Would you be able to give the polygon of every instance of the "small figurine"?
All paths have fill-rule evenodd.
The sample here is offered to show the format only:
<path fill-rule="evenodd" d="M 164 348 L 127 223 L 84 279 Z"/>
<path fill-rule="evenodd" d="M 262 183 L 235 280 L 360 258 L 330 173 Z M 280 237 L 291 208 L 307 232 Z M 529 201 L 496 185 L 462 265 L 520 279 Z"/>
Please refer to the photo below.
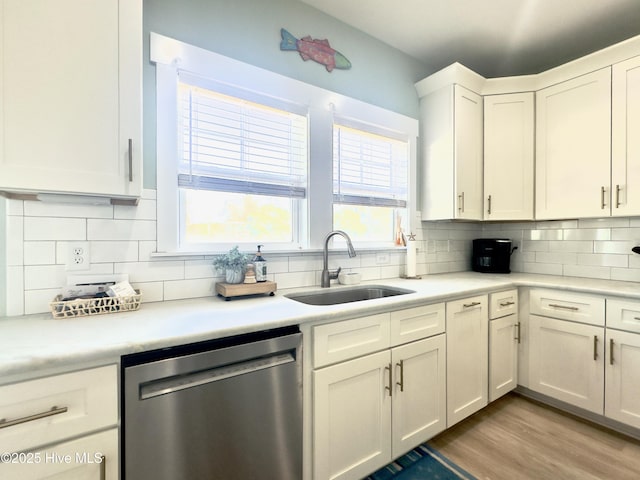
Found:
<path fill-rule="evenodd" d="M 254 264 L 250 263 L 246 265 L 246 269 L 245 273 L 244 284 L 249 284 L 256 283 L 256 277 L 254 268 Z"/>

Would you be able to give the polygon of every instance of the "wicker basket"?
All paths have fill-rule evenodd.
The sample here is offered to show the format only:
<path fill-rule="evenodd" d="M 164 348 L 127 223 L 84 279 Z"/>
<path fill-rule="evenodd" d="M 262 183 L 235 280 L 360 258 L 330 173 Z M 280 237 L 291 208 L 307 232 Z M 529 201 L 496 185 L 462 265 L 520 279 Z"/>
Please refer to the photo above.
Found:
<path fill-rule="evenodd" d="M 107 297 L 99 298 L 79 299 L 63 301 L 60 294 L 50 304 L 51 312 L 54 318 L 62 318 L 103 314 L 139 310 L 141 301 L 141 294 L 139 290 L 136 290 L 136 295 L 117 297 Z"/>

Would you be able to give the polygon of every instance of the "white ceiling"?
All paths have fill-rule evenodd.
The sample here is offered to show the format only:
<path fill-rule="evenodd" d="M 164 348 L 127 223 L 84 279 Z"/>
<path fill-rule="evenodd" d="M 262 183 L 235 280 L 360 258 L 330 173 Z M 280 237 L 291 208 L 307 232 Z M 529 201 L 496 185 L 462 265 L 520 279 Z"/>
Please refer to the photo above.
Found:
<path fill-rule="evenodd" d="M 538 73 L 636 35 L 640 34 L 640 0 L 352 0 L 300 0 L 418 59 L 433 72 L 457 61 L 488 78 L 502 76 Z"/>

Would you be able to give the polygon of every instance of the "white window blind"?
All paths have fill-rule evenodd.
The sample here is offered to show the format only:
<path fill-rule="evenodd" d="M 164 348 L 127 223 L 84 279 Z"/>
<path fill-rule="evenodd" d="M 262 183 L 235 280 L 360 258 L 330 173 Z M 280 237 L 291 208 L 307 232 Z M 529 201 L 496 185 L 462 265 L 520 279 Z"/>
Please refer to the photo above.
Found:
<path fill-rule="evenodd" d="M 181 158 L 178 170 L 178 186 L 185 188 L 288 197 L 301 199 L 306 197 L 307 172 L 307 116 L 224 94 L 180 81 L 178 85 L 179 101 L 179 127 L 182 140 Z"/>
<path fill-rule="evenodd" d="M 408 188 L 408 142 L 356 129 L 334 123 L 333 134 L 333 193 L 334 203 L 388 207 L 405 208 L 407 204 Z"/>

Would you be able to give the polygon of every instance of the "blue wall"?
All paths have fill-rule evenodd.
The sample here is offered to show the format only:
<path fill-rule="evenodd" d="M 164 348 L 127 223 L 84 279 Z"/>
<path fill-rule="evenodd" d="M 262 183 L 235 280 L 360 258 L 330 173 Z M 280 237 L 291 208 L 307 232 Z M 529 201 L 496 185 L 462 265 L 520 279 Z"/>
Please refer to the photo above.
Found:
<path fill-rule="evenodd" d="M 155 67 L 149 61 L 149 32 L 155 32 L 251 64 L 415 118 L 419 117 L 419 103 L 414 83 L 431 73 L 426 66 L 415 59 L 301 2 L 294 0 L 144 0 L 144 57 L 143 86 L 144 110 L 144 188 L 156 188 L 155 104 Z M 285 28 L 298 38 L 307 35 L 317 38 L 327 38 L 333 47 L 345 55 L 352 63 L 352 69 L 327 72 L 323 66 L 311 61 L 304 62 L 296 52 L 279 51 L 280 28 Z"/>

